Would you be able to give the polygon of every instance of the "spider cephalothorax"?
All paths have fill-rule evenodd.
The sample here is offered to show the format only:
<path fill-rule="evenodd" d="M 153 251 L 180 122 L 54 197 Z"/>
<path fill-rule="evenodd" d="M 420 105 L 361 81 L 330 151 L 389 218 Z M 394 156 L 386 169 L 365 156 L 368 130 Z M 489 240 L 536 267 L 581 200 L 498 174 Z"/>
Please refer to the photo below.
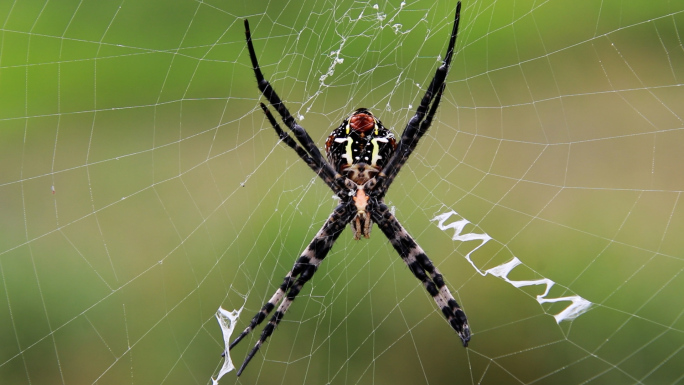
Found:
<path fill-rule="evenodd" d="M 397 220 L 383 200 L 387 190 L 417 144 L 430 126 L 444 91 L 446 77 L 454 51 L 460 17 L 460 1 L 457 6 L 447 52 L 442 65 L 437 70 L 415 114 L 406 126 L 398 143 L 394 136 L 370 111 L 364 108 L 357 109 L 333 131 L 326 142 L 327 162 L 306 131 L 298 124 L 262 73 L 255 53 L 247 20 L 245 20 L 246 39 L 251 61 L 260 91 L 276 110 L 299 143 L 283 131 L 265 104 L 261 103 L 261 107 L 270 123 L 282 141 L 295 151 L 298 155 L 326 184 L 339 197 L 340 202 L 318 233 L 299 257 L 274 294 L 253 318 L 247 328 L 230 344 L 229 350 L 235 346 L 258 325 L 278 306 L 255 345 L 237 372 L 238 377 L 261 346 L 272 333 L 305 283 L 309 281 L 347 224 L 352 227 L 354 238 L 368 237 L 373 223 L 377 224 L 415 277 L 420 280 L 464 345 L 470 340 L 470 330 L 466 316 L 447 287 L 442 275 L 422 249 Z"/>

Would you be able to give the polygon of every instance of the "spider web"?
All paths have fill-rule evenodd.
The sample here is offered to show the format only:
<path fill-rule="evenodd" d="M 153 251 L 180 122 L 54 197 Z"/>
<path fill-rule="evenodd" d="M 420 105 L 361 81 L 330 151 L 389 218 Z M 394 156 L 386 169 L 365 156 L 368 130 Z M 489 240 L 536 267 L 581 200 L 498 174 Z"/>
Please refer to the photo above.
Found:
<path fill-rule="evenodd" d="M 272 293 L 336 204 L 329 189 L 278 139 L 258 108 L 260 97 L 249 65 L 242 22 L 248 16 L 262 70 L 318 145 L 354 108 L 367 107 L 398 134 L 410 118 L 445 49 L 455 6 L 451 1 L 362 2 L 108 1 L 4 1 L 0 7 L 0 382 L 11 384 L 209 384 L 222 368 L 223 335 L 215 317 L 218 308 L 242 310 L 235 327 L 241 330 Z M 509 383 L 513 384 L 676 383 L 684 382 L 684 246 L 683 157 L 684 133 L 684 4 L 678 1 L 641 3 L 626 1 L 567 2 L 551 1 L 464 1 L 457 51 L 435 122 L 390 189 L 386 201 L 439 268 L 469 318 L 474 338 L 465 350 L 428 295 L 377 229 L 370 239 L 355 242 L 347 229 L 279 326 L 239 379 L 229 372 L 219 383 L 357 384 L 396 383 Z M 258 337 L 260 329 L 229 353 L 238 365 Z"/>

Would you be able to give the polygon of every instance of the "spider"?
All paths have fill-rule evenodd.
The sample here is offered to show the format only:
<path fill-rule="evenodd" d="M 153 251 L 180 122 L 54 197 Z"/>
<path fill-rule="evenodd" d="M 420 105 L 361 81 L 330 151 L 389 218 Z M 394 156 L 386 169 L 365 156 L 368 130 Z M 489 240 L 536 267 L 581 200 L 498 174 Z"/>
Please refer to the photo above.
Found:
<path fill-rule="evenodd" d="M 263 330 L 259 339 L 244 361 L 237 373 L 238 377 L 262 345 L 273 332 L 306 282 L 310 280 L 345 227 L 350 224 L 354 238 L 369 237 L 372 224 L 376 223 L 417 279 L 418 278 L 435 301 L 450 325 L 456 332 L 466 348 L 470 339 L 470 329 L 465 314 L 446 286 L 442 275 L 422 249 L 397 220 L 383 200 L 387 190 L 417 144 L 430 126 L 442 96 L 458 32 L 461 3 L 458 2 L 447 52 L 443 62 L 438 68 L 415 113 L 406 126 L 398 143 L 391 132 L 366 108 L 358 108 L 334 130 L 326 141 L 327 162 L 306 130 L 297 123 L 271 85 L 262 74 L 253 45 L 248 20 L 244 21 L 247 46 L 260 91 L 293 133 L 299 144 L 282 129 L 266 105 L 260 102 L 261 108 L 280 139 L 296 153 L 326 184 L 339 197 L 340 202 L 296 262 L 272 297 L 253 318 L 248 326 L 229 346 L 230 351 L 281 303 Z"/>

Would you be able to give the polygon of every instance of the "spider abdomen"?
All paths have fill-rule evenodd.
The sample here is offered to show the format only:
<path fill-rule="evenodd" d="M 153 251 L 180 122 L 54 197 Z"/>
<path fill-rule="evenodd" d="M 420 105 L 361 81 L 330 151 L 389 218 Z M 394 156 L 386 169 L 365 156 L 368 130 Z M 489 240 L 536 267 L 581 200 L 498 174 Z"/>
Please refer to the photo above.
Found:
<path fill-rule="evenodd" d="M 359 108 L 349 118 L 344 120 L 340 126 L 333 131 L 326 142 L 326 153 L 329 161 L 336 170 L 357 183 L 363 183 L 363 181 L 358 181 L 352 176 L 363 174 L 363 170 L 347 170 L 356 165 L 366 165 L 376 173 L 382 169 L 394 152 L 396 147 L 396 141 L 391 131 L 385 128 L 382 124 L 371 112 L 364 108 Z"/>

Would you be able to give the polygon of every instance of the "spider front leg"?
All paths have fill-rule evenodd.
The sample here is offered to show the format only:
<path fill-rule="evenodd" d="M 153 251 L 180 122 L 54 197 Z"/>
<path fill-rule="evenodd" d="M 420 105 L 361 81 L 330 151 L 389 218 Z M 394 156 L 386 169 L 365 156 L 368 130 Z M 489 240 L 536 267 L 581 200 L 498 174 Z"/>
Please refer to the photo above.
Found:
<path fill-rule="evenodd" d="M 374 186 L 374 194 L 379 199 L 383 198 L 402 166 L 404 165 L 422 137 L 427 131 L 431 124 L 446 85 L 443 82 L 428 113 L 416 132 L 405 132 L 394 156 L 395 162 L 388 162 L 387 173 L 381 172 L 377 178 L 375 183 L 377 187 Z M 401 143 L 408 143 L 404 146 L 401 146 Z"/>
<path fill-rule="evenodd" d="M 394 154 L 389 160 L 384 168 L 376 178 L 378 186 L 375 191 L 377 197 L 381 199 L 400 170 L 405 163 L 420 139 L 430 127 L 433 118 L 440 103 L 442 94 L 444 90 L 446 78 L 449 70 L 455 47 L 460 19 L 461 4 L 459 0 L 457 4 L 451 35 L 445 58 L 441 66 L 438 67 L 417 109 L 415 114 L 410 120 L 403 132 Z"/>
<path fill-rule="evenodd" d="M 279 137 L 282 141 L 295 151 L 298 155 L 328 186 L 334 193 L 342 198 L 343 191 L 340 186 L 340 184 L 344 184 L 344 179 L 339 174 L 335 175 L 331 175 L 326 168 L 319 166 L 307 152 L 301 147 L 285 132 L 281 128 L 272 114 L 264 103 L 260 103 L 262 110 Z M 335 178 L 340 178 L 343 179 L 339 181 Z"/>
<path fill-rule="evenodd" d="M 392 214 L 384 203 L 378 202 L 371 211 L 373 219 L 381 230 L 386 236 L 414 275 L 421 281 L 428 292 L 433 298 L 451 326 L 456 331 L 466 348 L 471 335 L 466 315 L 456 301 L 446 285 L 442 275 L 421 248 Z"/>
<path fill-rule="evenodd" d="M 248 334 L 265 319 L 282 299 L 282 302 L 268 323 L 264 328 L 259 339 L 244 361 L 237 373 L 238 377 L 262 345 L 273 332 L 282 319 L 289 307 L 301 290 L 305 283 L 310 280 L 338 237 L 355 214 L 354 205 L 346 201 L 337 206 L 331 215 L 295 263 L 291 271 L 287 273 L 282 283 L 271 298 L 252 319 L 249 325 L 229 346 L 230 351 Z"/>
<path fill-rule="evenodd" d="M 318 168 L 322 170 L 327 177 L 332 179 L 340 188 L 344 188 L 344 178 L 332 168 L 329 163 L 325 160 L 314 142 L 304 128 L 298 124 L 275 91 L 268 80 L 265 79 L 261 71 L 253 45 L 248 20 L 244 20 L 246 40 L 252 66 L 255 75 L 257 80 L 257 86 L 263 95 L 276 110 L 287 127 L 292 131 L 296 138 L 310 156 Z"/>

